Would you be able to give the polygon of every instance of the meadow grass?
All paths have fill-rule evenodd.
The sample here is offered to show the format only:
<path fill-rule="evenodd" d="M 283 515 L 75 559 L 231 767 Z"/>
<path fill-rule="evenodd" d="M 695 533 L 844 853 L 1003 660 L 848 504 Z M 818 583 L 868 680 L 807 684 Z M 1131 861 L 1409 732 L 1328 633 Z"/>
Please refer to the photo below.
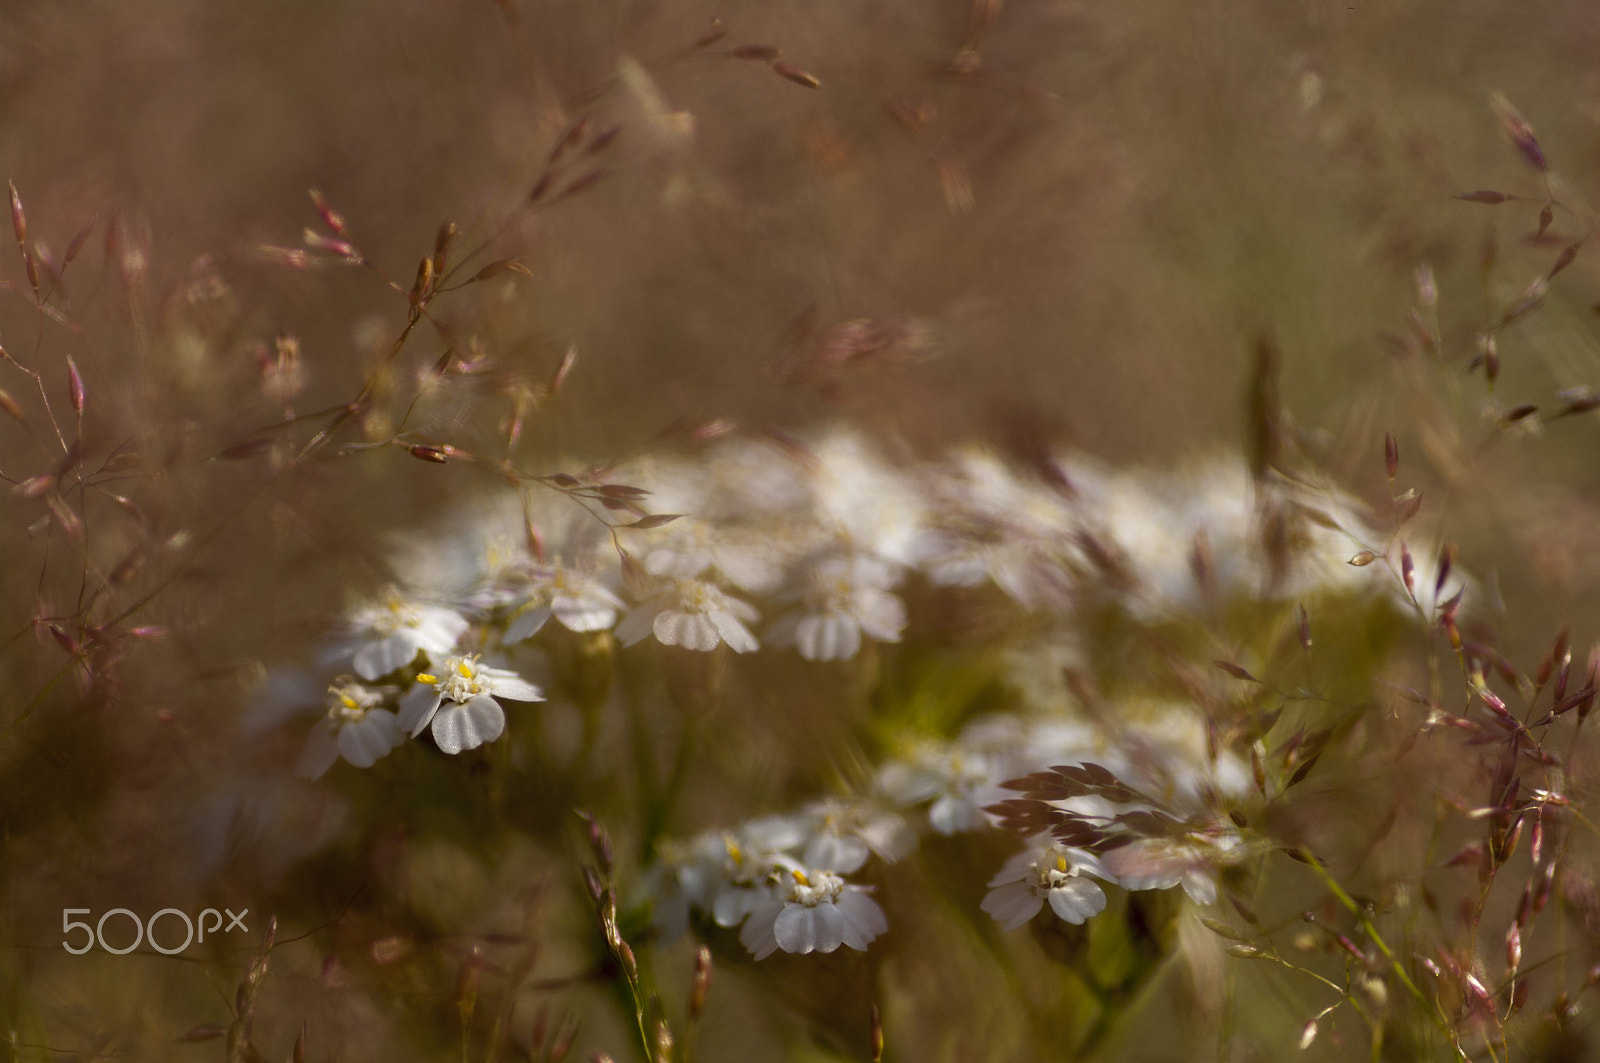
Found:
<path fill-rule="evenodd" d="M 26 6 L 8 13 L 1 140 L 16 247 L 0 264 L 0 1029 L 8 1058 L 787 1060 L 1587 1059 L 1600 907 L 1590 803 L 1597 668 L 1594 428 L 1600 390 L 1591 278 L 1595 17 L 1584 5 L 1084 4 L 565 6 L 506 3 Z"/>

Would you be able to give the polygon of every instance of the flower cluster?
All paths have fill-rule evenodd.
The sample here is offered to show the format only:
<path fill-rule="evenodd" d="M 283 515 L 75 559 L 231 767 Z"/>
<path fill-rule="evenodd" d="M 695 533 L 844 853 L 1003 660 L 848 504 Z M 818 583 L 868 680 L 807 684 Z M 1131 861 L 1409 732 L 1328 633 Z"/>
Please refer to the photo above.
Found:
<path fill-rule="evenodd" d="M 846 881 L 845 876 L 863 869 L 874 855 L 887 863 L 905 855 L 915 841 L 902 817 L 864 802 L 821 801 L 792 814 L 759 818 L 731 831 L 710 831 L 686 843 L 667 843 L 648 881 L 657 923 L 665 934 L 676 937 L 688 924 L 691 909 L 721 927 L 740 927 L 740 939 L 758 960 L 779 949 L 790 953 L 832 952 L 842 944 L 859 951 L 887 929 L 887 920 L 866 886 Z"/>
<path fill-rule="evenodd" d="M 326 689 L 323 717 L 317 722 L 296 766 L 298 773 L 315 780 L 325 774 L 341 757 L 352 766 L 367 769 L 406 740 L 430 728 L 436 746 L 445 753 L 456 754 L 499 738 L 506 723 L 500 699 L 525 702 L 544 700 L 540 689 L 511 670 L 483 664 L 478 653 L 453 653 L 475 625 L 457 606 L 408 598 L 391 589 L 380 602 L 356 607 L 323 659 L 323 670 L 350 665 L 357 675 L 337 674 Z M 257 730 L 289 711 L 308 706 L 316 697 L 313 677 L 291 671 L 271 682 L 247 719 L 247 730 Z M 422 669 L 437 668 L 437 676 Z"/>
<path fill-rule="evenodd" d="M 1203 615 L 1216 605 L 1238 600 L 1279 601 L 1385 592 L 1434 623 L 1447 603 L 1467 586 L 1458 573 L 1437 581 L 1436 546 L 1374 529 L 1357 501 L 1335 488 L 1277 475 L 1253 477 L 1242 458 L 1218 456 L 1169 472 L 1109 468 L 1075 453 L 1056 454 L 1041 467 L 1019 468 L 986 449 L 964 449 L 939 462 L 897 468 L 856 435 L 836 431 L 805 445 L 730 440 L 697 461 L 659 459 L 612 472 L 654 492 L 659 507 L 690 513 L 640 547 L 642 566 L 654 584 L 642 589 L 628 635 L 643 638 L 657 615 L 705 617 L 691 625 L 670 622 L 653 628 L 659 640 L 697 649 L 723 641 L 743 652 L 754 647 L 742 635 L 757 618 L 747 599 L 766 598 L 778 612 L 764 639 L 818 661 L 853 658 L 865 641 L 899 642 L 909 622 L 901 588 L 915 576 L 936 587 L 997 589 L 1022 609 L 1072 620 L 1086 604 L 1109 601 L 1141 623 Z"/>
<path fill-rule="evenodd" d="M 1244 741 L 1219 742 L 1214 719 L 1183 700 L 1124 697 L 1113 717 L 1088 711 L 1061 683 L 1093 618 L 1109 609 L 1150 630 L 1179 617 L 1213 616 L 1231 602 L 1275 603 L 1388 596 L 1429 624 L 1452 623 L 1468 585 L 1441 554 L 1374 531 L 1347 495 L 1284 477 L 1252 477 L 1239 459 L 1216 459 L 1169 476 L 1111 469 L 1070 453 L 1019 468 L 984 450 L 966 450 L 937 462 L 897 468 L 857 436 L 840 431 L 806 442 L 732 439 L 692 459 L 655 458 L 550 480 L 549 499 L 523 497 L 515 516 L 486 509 L 396 568 L 411 588 L 353 608 L 321 658 L 327 697 L 281 682 L 278 696 L 323 706 L 298 767 L 317 778 L 339 759 L 363 768 L 425 731 L 440 751 L 453 755 L 499 739 L 508 724 L 502 701 L 542 701 L 542 691 L 509 666 L 531 641 L 575 637 L 630 647 L 650 639 L 681 651 L 748 653 L 791 646 L 807 661 L 850 661 L 869 643 L 897 643 L 915 623 L 905 595 L 979 595 L 1010 604 L 1029 635 L 1008 644 L 1007 678 L 1018 714 L 984 713 L 950 735 L 924 730 L 901 737 L 859 793 L 680 841 L 657 841 L 647 899 L 664 934 L 681 934 L 692 920 L 737 931 L 754 956 L 864 948 L 889 927 L 870 887 L 850 877 L 909 854 L 923 830 L 943 835 L 1008 829 L 1023 847 L 992 874 L 982 910 L 1009 931 L 1043 912 L 1079 924 L 1106 908 L 1106 889 L 1182 889 L 1197 904 L 1216 900 L 1219 868 L 1241 859 L 1249 846 L 1229 813 L 1253 788 Z M 566 493 L 633 513 L 626 536 L 603 520 L 572 520 Z"/>
<path fill-rule="evenodd" d="M 818 801 L 791 815 L 762 817 L 727 831 L 710 831 L 686 842 L 666 842 L 649 879 L 648 897 L 662 933 L 673 937 L 685 930 L 694 911 L 719 927 L 741 927 L 741 940 L 758 959 L 775 951 L 828 951 L 840 943 L 861 949 L 847 930 L 869 941 L 888 928 L 880 908 L 844 877 L 865 868 L 874 855 L 886 863 L 902 858 L 914 848 L 918 827 L 904 813 L 926 806 L 926 829 L 945 835 L 1007 827 L 1008 780 L 1054 766 L 1077 766 L 1115 783 L 1093 792 L 1041 802 L 1090 835 L 1099 824 L 1116 840 L 1103 855 L 1063 843 L 1041 828 L 992 878 L 981 908 L 1008 931 L 1028 923 L 1048 905 L 1056 918 L 1080 924 L 1105 908 L 1107 901 L 1101 882 L 1129 890 L 1165 889 L 1181 885 L 1196 904 L 1216 900 L 1216 870 L 1238 857 L 1242 839 L 1234 826 L 1212 812 L 1223 799 L 1241 797 L 1249 787 L 1249 771 L 1232 753 L 1207 754 L 1203 732 L 1176 706 L 1114 736 L 1058 719 L 1025 720 L 1007 715 L 980 717 L 949 742 L 924 741 L 880 766 L 873 794 L 860 799 Z M 807 936 L 824 928 L 839 928 L 839 935 Z"/>

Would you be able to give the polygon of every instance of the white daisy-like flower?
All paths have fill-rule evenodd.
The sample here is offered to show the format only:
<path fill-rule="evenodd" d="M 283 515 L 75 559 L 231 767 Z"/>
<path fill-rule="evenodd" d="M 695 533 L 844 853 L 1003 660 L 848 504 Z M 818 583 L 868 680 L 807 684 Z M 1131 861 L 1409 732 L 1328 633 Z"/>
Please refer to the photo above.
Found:
<path fill-rule="evenodd" d="M 719 926 L 732 927 L 741 924 L 751 912 L 774 899 L 774 875 L 788 858 L 785 853 L 803 843 L 807 835 L 806 823 L 793 816 L 768 816 L 747 823 L 736 832 L 722 834 L 725 857 L 722 866 L 722 878 L 711 901 L 711 916 Z"/>
<path fill-rule="evenodd" d="M 906 622 L 905 604 L 888 590 L 898 582 L 898 573 L 892 566 L 874 557 L 831 557 L 812 567 L 802 578 L 803 586 L 789 598 L 800 601 L 802 608 L 778 619 L 768 631 L 769 638 L 775 645 L 795 645 L 804 658 L 817 661 L 850 659 L 859 651 L 863 634 L 882 642 L 899 642 Z"/>
<path fill-rule="evenodd" d="M 917 535 L 911 555 L 933 583 L 944 586 L 975 586 L 989 580 L 1026 609 L 1063 608 L 1071 604 L 1077 572 L 1088 565 L 1078 540 L 1082 521 L 1063 493 L 1044 484 L 1025 481 L 995 455 L 974 451 L 957 456 L 955 467 L 934 478 L 935 519 Z"/>
<path fill-rule="evenodd" d="M 469 626 L 468 621 L 452 609 L 405 599 L 393 590 L 384 601 L 358 609 L 348 620 L 345 632 L 328 655 L 328 664 L 335 666 L 349 664 L 361 679 L 374 681 L 409 664 L 420 651 L 433 659 L 450 653 Z"/>
<path fill-rule="evenodd" d="M 878 774 L 878 788 L 891 800 L 902 806 L 910 806 L 932 799 L 928 812 L 929 823 L 936 833 L 948 835 L 979 829 L 989 822 L 984 807 L 1004 799 L 1008 795 L 995 784 L 994 759 L 982 752 L 952 746 L 924 748 L 915 752 L 911 758 L 885 764 Z"/>
<path fill-rule="evenodd" d="M 1101 581 L 1100 588 L 1111 592 L 1131 615 L 1145 623 L 1204 610 L 1212 594 L 1227 600 L 1245 597 L 1263 601 L 1295 600 L 1322 593 L 1345 593 L 1359 589 L 1363 574 L 1345 563 L 1368 532 L 1354 501 L 1335 488 L 1282 479 L 1258 482 L 1240 455 L 1211 456 L 1176 470 L 1109 469 L 1070 453 L 1057 458 L 1056 465 L 1078 490 L 1078 507 L 1095 540 L 1117 559 L 1117 579 Z"/>
<path fill-rule="evenodd" d="M 299 774 L 312 779 L 320 778 L 341 756 L 354 767 L 367 768 L 406 740 L 406 734 L 395 713 L 378 707 L 384 699 L 383 694 L 354 681 L 329 687 L 329 707 L 326 715 L 316 726 L 296 765 Z"/>
<path fill-rule="evenodd" d="M 614 478 L 650 489 L 655 509 L 665 512 L 693 513 L 704 519 L 724 523 L 780 514 L 798 514 L 809 509 L 811 501 L 803 465 L 794 455 L 767 439 L 746 437 L 726 439 L 691 460 L 659 455 L 643 458 L 614 472 Z"/>
<path fill-rule="evenodd" d="M 715 564 L 719 536 L 717 530 L 707 522 L 693 517 L 685 517 L 667 527 L 643 552 L 642 562 L 646 571 L 652 576 L 672 578 L 692 578 L 701 576 Z"/>
<path fill-rule="evenodd" d="M 662 939 L 669 942 L 681 937 L 688 928 L 691 909 L 708 913 L 725 878 L 728 855 L 726 836 L 719 832 L 705 832 L 686 842 L 667 840 L 660 843 L 656 862 L 645 871 L 640 881 L 641 892 L 651 903 L 653 922 Z"/>
<path fill-rule="evenodd" d="M 1105 869 L 1119 884 L 1130 890 L 1165 889 L 1180 885 L 1191 900 L 1198 904 L 1211 904 L 1217 897 L 1216 871 L 1219 865 L 1230 861 L 1242 843 L 1238 835 L 1230 832 L 1211 837 L 1195 834 L 1179 838 L 1145 838 L 1107 853 L 1104 862 Z"/>
<path fill-rule="evenodd" d="M 822 800 L 807 806 L 797 817 L 806 824 L 807 834 L 801 859 L 806 867 L 848 874 L 862 868 L 873 852 L 890 863 L 909 853 L 915 844 L 915 835 L 901 816 L 865 801 Z"/>
<path fill-rule="evenodd" d="M 774 897 L 751 913 L 740 932 L 740 939 L 756 959 L 763 959 L 779 949 L 793 954 L 831 953 L 842 945 L 863 952 L 871 941 L 889 929 L 881 908 L 868 895 L 868 887 L 848 883 L 832 871 L 806 869 L 789 860 L 774 873 Z"/>
<path fill-rule="evenodd" d="M 671 579 L 707 578 L 708 574 L 745 592 L 769 593 L 778 587 L 793 556 L 816 543 L 815 527 L 793 520 L 773 525 L 742 523 L 715 524 L 701 519 L 686 518 L 669 525 L 643 553 L 644 569 L 652 576 Z"/>
<path fill-rule="evenodd" d="M 1031 921 L 1047 902 L 1057 917 L 1070 924 L 1080 924 L 1106 908 L 1107 899 L 1100 885 L 1081 876 L 1086 872 L 1107 879 L 1111 878 L 1096 857 L 1086 852 L 1051 842 L 1046 836 L 1043 846 L 1029 849 L 1012 857 L 989 883 L 990 890 L 981 905 L 982 910 L 1002 924 L 1002 930 L 1011 931 Z"/>
<path fill-rule="evenodd" d="M 719 538 L 715 555 L 715 570 L 724 581 L 744 592 L 766 595 L 779 589 L 795 559 L 817 549 L 823 541 L 821 530 L 812 522 L 798 518 L 757 523 L 748 522 L 725 528 Z"/>
<path fill-rule="evenodd" d="M 440 750 L 452 755 L 498 738 L 504 729 L 505 717 L 497 698 L 531 702 L 544 700 L 538 688 L 510 671 L 480 664 L 478 654 L 447 658 L 437 675 L 418 674 L 416 683 L 401 701 L 399 724 L 415 738 L 431 723 L 431 733 Z"/>
<path fill-rule="evenodd" d="M 1188 705 L 1162 706 L 1140 719 L 1118 737 L 1116 753 L 1102 758 L 1102 763 L 1127 784 L 1175 809 L 1198 809 L 1208 804 L 1208 796 L 1242 797 L 1254 787 L 1249 765 L 1230 749 L 1211 749 L 1205 720 Z"/>
<path fill-rule="evenodd" d="M 713 584 L 696 579 L 678 578 L 666 582 L 656 598 L 630 612 L 618 626 L 616 634 L 623 645 L 632 645 L 653 634 L 661 644 L 708 652 L 722 642 L 735 652 L 752 652 L 760 645 L 745 624 L 757 620 L 759 614 L 748 604 L 727 594 Z"/>
<path fill-rule="evenodd" d="M 567 629 L 576 632 L 602 631 L 614 626 L 624 603 L 592 573 L 556 565 L 532 565 L 526 571 L 527 586 L 512 599 L 514 611 L 504 637 L 506 643 L 517 643 L 532 637 L 553 617 Z"/>
<path fill-rule="evenodd" d="M 904 567 L 915 563 L 917 542 L 925 520 L 925 501 L 909 478 L 883 458 L 878 449 L 853 432 L 835 429 L 814 444 L 818 464 L 811 477 L 816 516 L 834 532 L 835 538 L 857 550 Z"/>

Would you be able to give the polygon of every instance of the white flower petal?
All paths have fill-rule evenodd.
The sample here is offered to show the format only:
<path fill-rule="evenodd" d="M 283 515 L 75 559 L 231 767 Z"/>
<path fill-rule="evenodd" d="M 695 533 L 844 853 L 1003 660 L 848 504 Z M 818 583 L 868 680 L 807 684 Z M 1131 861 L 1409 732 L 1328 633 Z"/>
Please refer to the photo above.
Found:
<path fill-rule="evenodd" d="M 615 630 L 616 637 L 623 646 L 632 646 L 652 635 L 654 621 L 664 608 L 658 603 L 651 603 L 634 609 L 618 624 Z"/>
<path fill-rule="evenodd" d="M 1085 850 L 1070 847 L 1067 852 L 1073 864 L 1079 871 L 1089 873 L 1114 884 L 1120 884 L 1114 875 L 1108 871 L 1098 856 Z"/>
<path fill-rule="evenodd" d="M 905 819 L 896 813 L 886 812 L 877 815 L 860 828 L 860 835 L 874 852 L 887 861 L 894 862 L 908 855 L 916 848 L 917 840 L 915 831 Z"/>
<path fill-rule="evenodd" d="M 666 646 L 681 646 L 686 649 L 701 651 L 711 651 L 719 642 L 717 630 L 708 616 L 700 613 L 687 613 L 668 609 L 655 618 L 653 629 L 658 640 Z"/>
<path fill-rule="evenodd" d="M 770 902 L 771 898 L 764 891 L 728 884 L 719 891 L 712 904 L 713 919 L 719 926 L 732 927 L 740 924 L 755 910 Z"/>
<path fill-rule="evenodd" d="M 615 607 L 586 600 L 562 600 L 558 599 L 554 606 L 554 613 L 559 622 L 569 630 L 575 632 L 591 632 L 609 629 L 616 621 L 617 611 Z"/>
<path fill-rule="evenodd" d="M 1182 854 L 1175 854 L 1168 845 L 1155 841 L 1145 841 L 1122 847 L 1106 854 L 1102 861 L 1109 878 L 1129 890 L 1167 889 L 1177 885 L 1182 881 L 1187 861 Z"/>
<path fill-rule="evenodd" d="M 581 587 L 572 587 L 555 595 L 552 601 L 552 609 L 557 619 L 571 631 L 590 631 L 608 629 L 615 623 L 617 614 L 624 606 L 623 600 L 601 583 L 586 581 Z"/>
<path fill-rule="evenodd" d="M 497 676 L 492 683 L 493 693 L 496 698 L 503 697 L 513 700 L 530 702 L 545 700 L 539 688 L 527 681 L 515 676 L 501 678 Z"/>
<path fill-rule="evenodd" d="M 366 769 L 405 740 L 406 736 L 394 714 L 384 709 L 369 710 L 363 719 L 347 724 L 341 728 L 338 737 L 339 753 L 353 766 Z"/>
<path fill-rule="evenodd" d="M 314 779 L 319 778 L 329 770 L 339 757 L 338 741 L 328 721 L 320 721 L 313 730 L 295 766 L 295 771 L 303 777 Z"/>
<path fill-rule="evenodd" d="M 853 619 L 842 614 L 831 612 L 807 615 L 800 621 L 796 631 L 796 642 L 802 656 L 809 660 L 822 661 L 850 659 L 860 650 L 860 630 Z"/>
<path fill-rule="evenodd" d="M 844 918 L 847 930 L 844 943 L 855 949 L 864 950 L 867 944 L 888 929 L 888 922 L 880 906 L 860 889 L 847 886 L 834 903 Z"/>
<path fill-rule="evenodd" d="M 541 630 L 552 614 L 552 609 L 548 606 L 527 609 L 516 615 L 508 626 L 504 638 L 504 643 L 513 644 L 526 640 Z"/>
<path fill-rule="evenodd" d="M 424 683 L 417 683 L 401 699 L 398 721 L 401 727 L 413 737 L 420 735 L 435 714 L 443 698 L 433 685 Z"/>
<path fill-rule="evenodd" d="M 729 597 L 725 597 L 723 605 L 723 611 L 740 621 L 747 623 L 752 623 L 758 620 L 760 615 L 758 610 L 748 603 L 740 599 Z"/>
<path fill-rule="evenodd" d="M 774 933 L 775 921 L 785 906 L 777 902 L 769 902 L 750 913 L 740 933 L 740 940 L 757 960 L 763 959 L 778 949 L 779 945 Z"/>
<path fill-rule="evenodd" d="M 751 632 L 730 612 L 713 612 L 710 617 L 712 623 L 721 637 L 734 652 L 741 653 L 753 652 L 759 648 L 759 642 Z M 749 610 L 749 619 L 753 620 L 757 617 L 753 610 Z"/>
<path fill-rule="evenodd" d="M 881 768 L 878 775 L 878 786 L 883 794 L 898 805 L 912 805 L 932 797 L 939 792 L 943 784 L 939 776 L 919 766 L 899 761 L 892 761 Z"/>
<path fill-rule="evenodd" d="M 695 578 L 711 566 L 711 557 L 702 553 L 679 552 L 669 547 L 663 547 L 652 552 L 647 558 L 645 564 L 646 569 L 651 575 L 663 577 L 686 578 Z"/>
<path fill-rule="evenodd" d="M 443 752 L 454 755 L 498 738 L 504 729 L 505 715 L 496 701 L 487 695 L 481 695 L 461 704 L 446 704 L 433 718 L 432 733 L 436 743 Z"/>
<path fill-rule="evenodd" d="M 984 816 L 979 807 L 969 799 L 949 794 L 940 796 L 929 809 L 929 822 L 936 832 L 943 835 L 950 835 L 977 829 L 984 824 Z"/>
<path fill-rule="evenodd" d="M 859 604 L 856 613 L 856 620 L 861 631 L 880 642 L 899 642 L 907 621 L 905 605 L 901 599 L 886 592 L 874 591 Z"/>
<path fill-rule="evenodd" d="M 811 909 L 814 932 L 814 950 L 823 953 L 830 953 L 844 943 L 847 935 L 852 939 L 860 940 L 858 936 L 847 928 L 846 920 L 835 903 L 822 903 Z"/>
<path fill-rule="evenodd" d="M 421 619 L 415 628 L 414 644 L 431 655 L 448 655 L 471 625 L 467 620 L 453 610 L 435 606 L 421 608 Z"/>
<path fill-rule="evenodd" d="M 1050 890 L 1049 903 L 1055 914 L 1068 923 L 1080 924 L 1105 909 L 1108 898 L 1096 883 L 1078 877 Z"/>
<path fill-rule="evenodd" d="M 759 817 L 746 823 L 740 830 L 741 838 L 749 841 L 758 848 L 776 852 L 795 848 L 808 838 L 811 830 L 810 821 L 805 817 L 789 814 L 775 814 Z"/>
<path fill-rule="evenodd" d="M 1037 850 L 1026 850 L 1010 857 L 1002 868 L 987 884 L 991 888 L 1022 881 L 1032 876 L 1034 867 L 1039 855 Z"/>
<path fill-rule="evenodd" d="M 1213 877 L 1203 869 L 1193 868 L 1184 873 L 1181 883 L 1185 892 L 1191 900 L 1198 904 L 1209 905 L 1217 899 L 1216 883 Z"/>
<path fill-rule="evenodd" d="M 1014 930 L 1032 920 L 1043 907 L 1043 901 L 1023 882 L 1010 882 L 992 889 L 980 905 L 981 909 L 1001 924 L 1004 931 Z"/>
<path fill-rule="evenodd" d="M 788 953 L 808 954 L 817 947 L 817 925 L 813 915 L 815 908 L 807 908 L 802 904 L 786 904 L 775 920 L 773 931 L 778 946 Z"/>
<path fill-rule="evenodd" d="M 866 841 L 854 835 L 841 835 L 829 832 L 819 834 L 812 839 L 805 849 L 802 861 L 808 868 L 848 874 L 859 869 L 866 863 L 871 851 Z"/>
<path fill-rule="evenodd" d="M 365 643 L 356 650 L 352 662 L 357 675 L 369 681 L 373 681 L 406 665 L 416 656 L 417 647 L 412 629 L 404 629 L 379 640 Z"/>

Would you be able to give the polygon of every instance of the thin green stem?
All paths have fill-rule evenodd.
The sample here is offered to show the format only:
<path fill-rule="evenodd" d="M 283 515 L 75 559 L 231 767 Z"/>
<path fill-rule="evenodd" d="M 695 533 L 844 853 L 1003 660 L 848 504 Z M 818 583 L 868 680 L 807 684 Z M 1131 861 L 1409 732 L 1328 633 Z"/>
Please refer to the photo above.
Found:
<path fill-rule="evenodd" d="M 1364 907 L 1358 904 L 1340 885 L 1325 866 L 1307 850 L 1302 849 L 1299 854 L 1316 873 L 1323 884 L 1341 905 L 1355 917 L 1368 937 L 1384 956 L 1396 977 L 1449 1042 L 1460 1060 L 1468 1060 L 1447 1018 L 1434 1000 L 1430 999 L 1413 980 L 1396 954 L 1386 942 Z"/>

